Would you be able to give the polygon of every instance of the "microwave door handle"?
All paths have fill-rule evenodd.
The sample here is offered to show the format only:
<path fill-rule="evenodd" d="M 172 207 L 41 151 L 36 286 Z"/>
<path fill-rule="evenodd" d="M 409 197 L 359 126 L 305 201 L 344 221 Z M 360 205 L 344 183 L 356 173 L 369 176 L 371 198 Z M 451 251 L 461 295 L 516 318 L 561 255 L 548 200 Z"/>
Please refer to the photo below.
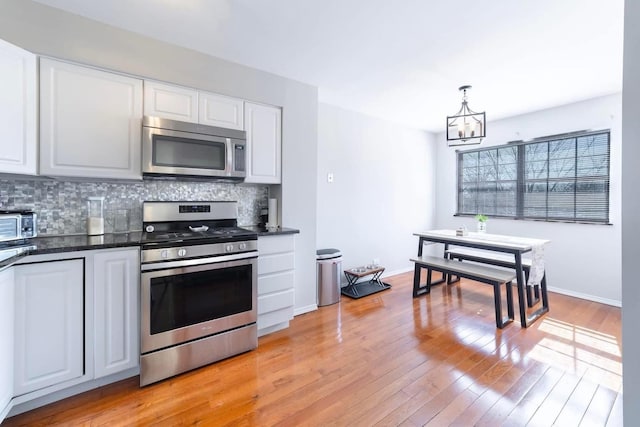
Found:
<path fill-rule="evenodd" d="M 227 153 L 227 157 L 226 174 L 228 175 L 232 173 L 234 169 L 233 166 L 233 160 L 235 149 L 235 144 L 231 141 L 230 137 L 226 139 L 226 143 L 225 145 Z"/>

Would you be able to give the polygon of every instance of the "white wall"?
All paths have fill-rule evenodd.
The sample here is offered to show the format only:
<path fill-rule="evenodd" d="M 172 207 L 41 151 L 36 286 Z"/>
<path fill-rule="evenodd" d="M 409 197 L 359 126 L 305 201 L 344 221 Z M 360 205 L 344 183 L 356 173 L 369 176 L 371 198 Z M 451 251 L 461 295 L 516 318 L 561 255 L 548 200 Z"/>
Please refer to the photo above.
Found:
<path fill-rule="evenodd" d="M 487 123 L 487 139 L 481 143 L 483 147 L 500 144 L 515 140 L 528 140 L 538 137 L 581 130 L 611 129 L 611 159 L 610 222 L 614 225 L 598 225 L 500 219 L 488 219 L 488 233 L 505 234 L 548 239 L 552 241 L 545 249 L 545 259 L 550 289 L 567 294 L 615 305 L 620 305 L 621 299 L 621 137 L 621 95 L 617 94 Z M 455 149 L 447 147 L 444 134 L 438 134 L 437 207 L 436 222 L 439 228 L 456 228 L 464 224 L 471 230 L 475 230 L 475 220 L 470 217 L 454 217 L 456 206 L 456 162 Z"/>
<path fill-rule="evenodd" d="M 640 253 L 640 137 L 640 25 L 640 3 L 636 0 L 625 0 L 623 94 L 622 189 L 623 200 L 622 207 L 622 284 L 623 306 L 622 310 L 623 326 L 622 336 L 623 344 L 623 406 L 625 426 L 635 426 L 640 425 L 640 365 L 640 334 L 637 327 L 640 322 L 640 287 L 638 282 Z"/>
<path fill-rule="evenodd" d="M 411 233 L 431 228 L 434 223 L 435 179 L 435 157 L 434 136 L 424 131 L 409 129 L 381 120 L 326 104 L 319 104 L 318 168 L 317 239 L 318 248 L 339 248 L 343 254 L 343 267 L 348 268 L 371 263 L 375 257 L 387 269 L 386 273 L 405 271 L 411 268 L 409 258 L 417 252 L 417 239 Z M 327 173 L 334 173 L 334 183 L 327 183 Z"/>
<path fill-rule="evenodd" d="M 119 29 L 27 0 L 2 0 L 0 19 L 0 38 L 33 52 L 139 76 L 143 76 L 282 107 L 283 149 L 282 184 L 275 189 L 281 200 L 281 216 L 284 226 L 300 229 L 300 234 L 296 236 L 296 312 L 315 308 L 316 288 L 315 279 L 316 217 L 317 88 L 312 86 L 247 67 Z"/>

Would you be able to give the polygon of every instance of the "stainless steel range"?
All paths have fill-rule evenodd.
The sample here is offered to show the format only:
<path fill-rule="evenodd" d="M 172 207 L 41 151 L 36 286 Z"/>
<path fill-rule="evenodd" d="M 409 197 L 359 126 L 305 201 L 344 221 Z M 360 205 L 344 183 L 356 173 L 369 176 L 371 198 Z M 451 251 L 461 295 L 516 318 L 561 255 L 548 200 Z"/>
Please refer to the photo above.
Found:
<path fill-rule="evenodd" d="M 237 227 L 237 202 L 143 202 L 143 229 L 141 260 L 141 361 L 140 386 L 146 385 L 207 364 L 253 349 L 257 347 L 257 233 Z"/>

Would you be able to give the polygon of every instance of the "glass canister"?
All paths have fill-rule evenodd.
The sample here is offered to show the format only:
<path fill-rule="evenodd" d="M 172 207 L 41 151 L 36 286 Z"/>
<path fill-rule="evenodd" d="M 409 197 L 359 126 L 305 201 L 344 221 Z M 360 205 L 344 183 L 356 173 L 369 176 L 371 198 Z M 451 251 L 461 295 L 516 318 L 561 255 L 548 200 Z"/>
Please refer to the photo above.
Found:
<path fill-rule="evenodd" d="M 87 224 L 87 235 L 100 235 L 104 234 L 104 197 L 88 197 Z"/>

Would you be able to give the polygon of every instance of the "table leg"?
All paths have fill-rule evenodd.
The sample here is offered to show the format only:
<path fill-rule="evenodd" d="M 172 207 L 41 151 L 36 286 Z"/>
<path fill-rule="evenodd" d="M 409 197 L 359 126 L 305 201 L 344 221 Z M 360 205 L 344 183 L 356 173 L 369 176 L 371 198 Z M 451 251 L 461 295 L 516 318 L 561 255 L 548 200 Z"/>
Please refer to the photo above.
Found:
<path fill-rule="evenodd" d="M 424 238 L 420 237 L 419 239 L 418 256 L 419 257 L 421 257 L 423 252 L 423 250 Z"/>
<path fill-rule="evenodd" d="M 521 327 L 525 328 L 528 326 L 527 323 L 526 304 L 525 299 L 526 285 L 524 282 L 524 273 L 522 265 L 522 257 L 520 251 L 515 254 L 515 262 L 516 280 L 518 296 L 519 309 L 520 313 Z"/>
<path fill-rule="evenodd" d="M 516 268 L 519 305 L 521 321 L 521 326 L 526 328 L 548 311 L 548 301 L 544 296 L 546 293 L 546 275 L 542 278 L 543 287 L 543 303 L 541 307 L 529 316 L 526 315 L 525 296 L 527 292 L 528 292 L 524 278 L 524 271 L 522 265 L 521 253 L 515 253 L 515 266 Z"/>

